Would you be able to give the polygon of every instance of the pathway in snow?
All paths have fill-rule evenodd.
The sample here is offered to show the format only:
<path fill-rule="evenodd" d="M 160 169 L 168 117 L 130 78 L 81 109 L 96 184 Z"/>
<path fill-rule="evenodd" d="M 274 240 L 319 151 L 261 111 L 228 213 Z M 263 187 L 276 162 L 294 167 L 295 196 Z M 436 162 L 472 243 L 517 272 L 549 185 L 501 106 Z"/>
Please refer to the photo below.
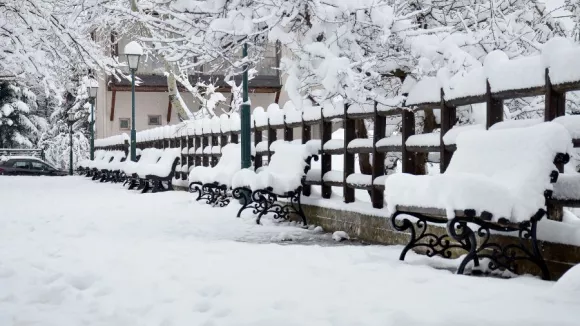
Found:
<path fill-rule="evenodd" d="M 411 254 L 406 263 L 397 261 L 400 247 L 372 246 L 331 246 L 330 235 L 321 235 L 286 224 L 278 224 L 265 220 L 265 226 L 257 226 L 250 217 L 236 219 L 237 204 L 224 208 L 213 208 L 195 202 L 190 194 L 180 192 L 141 195 L 124 189 L 119 185 L 101 184 L 80 177 L 48 178 L 2 177 L 0 181 L 0 325 L 76 326 L 81 325 L 139 326 L 254 325 L 512 325 L 578 325 L 580 298 L 553 291 L 552 284 L 528 276 L 509 280 L 454 275 L 448 271 L 434 269 L 426 265 L 427 258 Z M 296 244 L 281 242 L 282 238 L 292 238 Z"/>

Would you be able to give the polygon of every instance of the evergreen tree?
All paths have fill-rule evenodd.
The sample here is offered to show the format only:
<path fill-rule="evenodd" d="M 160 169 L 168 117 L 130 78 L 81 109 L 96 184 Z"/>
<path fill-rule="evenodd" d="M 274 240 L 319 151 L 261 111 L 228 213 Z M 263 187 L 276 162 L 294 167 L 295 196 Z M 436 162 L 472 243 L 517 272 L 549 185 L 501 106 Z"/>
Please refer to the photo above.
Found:
<path fill-rule="evenodd" d="M 47 128 L 47 124 L 46 120 L 36 115 L 37 106 L 35 94 L 27 88 L 16 84 L 5 82 L 0 85 L 0 148 L 36 148 L 42 134 Z"/>

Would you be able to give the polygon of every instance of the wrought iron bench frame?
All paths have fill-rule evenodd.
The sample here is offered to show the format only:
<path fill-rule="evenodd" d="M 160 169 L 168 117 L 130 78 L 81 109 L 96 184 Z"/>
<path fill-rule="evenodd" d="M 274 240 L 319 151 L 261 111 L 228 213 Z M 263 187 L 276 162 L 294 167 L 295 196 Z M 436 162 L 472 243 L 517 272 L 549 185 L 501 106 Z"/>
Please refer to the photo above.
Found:
<path fill-rule="evenodd" d="M 507 270 L 515 274 L 519 273 L 517 262 L 524 260 L 530 261 L 538 267 L 544 280 L 551 280 L 550 273 L 537 242 L 537 224 L 546 214 L 545 209 L 540 209 L 528 220 L 517 223 L 512 222 L 505 218 L 499 218 L 497 222 L 492 221 L 493 215 L 485 210 L 478 217 L 474 209 L 456 210 L 452 219 L 447 218 L 445 210 L 437 208 L 425 208 L 405 206 L 397 206 L 396 211 L 390 218 L 391 225 L 397 232 L 410 232 L 410 239 L 401 252 L 399 259 L 403 262 L 408 251 L 415 248 L 423 248 L 429 258 L 437 255 L 447 258 L 451 258 L 453 249 L 465 250 L 467 254 L 461 262 L 456 272 L 458 274 L 464 274 L 467 264 L 473 261 L 474 267 L 480 267 L 480 259 L 489 259 L 488 267 L 490 271 Z M 508 244 L 503 246 L 491 240 L 491 230 L 500 233 L 518 232 L 518 244 Z M 428 231 L 429 224 L 446 224 L 446 233 L 440 236 Z M 558 153 L 553 161 L 558 167 L 567 163 L 571 157 L 567 154 Z M 559 173 L 554 170 L 550 175 L 550 183 L 556 183 Z M 547 203 L 552 198 L 552 190 L 547 190 L 543 193 Z M 472 230 L 467 223 L 478 225 L 476 231 Z M 418 220 L 414 222 L 402 215 L 412 216 Z"/>
<path fill-rule="evenodd" d="M 260 224 L 261 218 L 268 213 L 273 213 L 273 218 L 276 219 L 290 220 L 292 213 L 300 217 L 304 226 L 308 225 L 307 219 L 301 205 L 301 195 L 306 176 L 311 167 L 311 160 L 318 161 L 319 157 L 313 154 L 305 160 L 307 164 L 304 169 L 304 174 L 301 179 L 301 185 L 294 190 L 280 194 L 273 192 L 273 187 L 268 187 L 264 189 L 258 189 L 253 191 L 247 187 L 237 187 L 232 190 L 232 197 L 242 202 L 242 207 L 238 210 L 237 217 L 240 217 L 242 212 L 247 209 L 252 209 L 253 214 L 257 215 L 255 223 Z M 280 202 L 279 199 L 286 199 Z"/>
<path fill-rule="evenodd" d="M 142 193 L 147 193 L 150 189 L 152 193 L 162 192 L 169 191 L 173 191 L 174 189 L 172 184 L 172 180 L 175 174 L 176 166 L 180 163 L 180 158 L 176 157 L 173 162 L 170 172 L 165 176 L 161 176 L 150 174 L 146 175 L 144 179 Z M 163 182 L 167 182 L 167 188 L 163 187 Z"/>

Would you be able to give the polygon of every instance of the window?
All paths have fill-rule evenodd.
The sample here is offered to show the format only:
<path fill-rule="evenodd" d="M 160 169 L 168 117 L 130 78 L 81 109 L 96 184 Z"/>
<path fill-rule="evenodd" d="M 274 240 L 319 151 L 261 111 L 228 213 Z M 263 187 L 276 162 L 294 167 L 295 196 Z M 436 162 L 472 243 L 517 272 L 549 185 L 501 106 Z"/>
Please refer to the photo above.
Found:
<path fill-rule="evenodd" d="M 12 167 L 17 168 L 25 169 L 29 169 L 29 162 L 27 161 L 14 161 Z"/>
<path fill-rule="evenodd" d="M 37 162 L 33 161 L 31 163 L 33 171 L 34 170 L 39 170 L 46 171 L 50 170 L 49 166 L 41 162 Z"/>
<path fill-rule="evenodd" d="M 130 128 L 130 119 L 128 118 L 120 118 L 119 121 L 119 129 L 122 130 L 129 130 Z"/>
<path fill-rule="evenodd" d="M 161 116 L 159 115 L 149 115 L 148 118 L 148 125 L 161 125 Z"/>

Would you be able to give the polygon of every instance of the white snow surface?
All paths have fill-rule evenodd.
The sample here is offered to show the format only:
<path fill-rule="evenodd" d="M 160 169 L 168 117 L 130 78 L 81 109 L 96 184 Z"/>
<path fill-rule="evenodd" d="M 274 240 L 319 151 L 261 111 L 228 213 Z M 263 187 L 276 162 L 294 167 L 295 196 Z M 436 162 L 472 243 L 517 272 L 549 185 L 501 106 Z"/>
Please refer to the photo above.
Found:
<path fill-rule="evenodd" d="M 473 131 L 461 133 L 457 140 L 457 149 L 445 174 L 433 176 L 416 176 L 408 174 L 393 174 L 385 181 L 386 199 L 390 211 L 394 213 L 397 205 L 440 208 L 446 210 L 448 217 L 452 217 L 455 210 L 474 209 L 479 215 L 483 210 L 493 214 L 495 220 L 503 217 L 518 222 L 527 220 L 541 208 L 545 207 L 544 191 L 553 187 L 550 181 L 550 173 L 556 169 L 553 163 L 556 153 L 566 153 L 571 147 L 571 139 L 567 130 L 560 125 L 552 122 L 548 122 L 525 128 L 507 129 L 492 131 Z"/>
<path fill-rule="evenodd" d="M 406 141 L 406 146 L 439 146 L 440 144 L 440 134 L 438 133 L 426 133 L 424 134 L 418 134 L 410 136 Z"/>
<path fill-rule="evenodd" d="M 577 139 L 580 138 L 580 115 L 568 115 L 564 116 L 558 117 L 553 120 L 553 122 L 558 123 L 565 127 L 568 131 L 573 139 Z"/>
<path fill-rule="evenodd" d="M 465 319 L 473 326 L 502 325 L 522 326 L 535 325 L 577 325 L 579 295 L 564 297 L 559 294 L 571 287 L 562 278 L 562 288 L 553 287 L 555 283 L 524 276 L 507 280 L 483 277 L 458 276 L 447 270 L 434 269 L 426 264 L 453 263 L 409 253 L 405 262 L 398 261 L 401 246 L 356 246 L 334 243 L 327 235 L 263 218 L 263 226 L 256 225 L 252 216 L 234 217 L 240 206 L 234 201 L 226 208 L 213 208 L 197 201 L 187 192 L 140 194 L 125 189 L 116 184 L 95 183 L 82 177 L 58 178 L 6 177 L 1 180 L 0 199 L 2 210 L 0 217 L 0 325 L 38 324 L 43 326 L 180 325 L 334 325 L 338 326 L 419 325 L 465 325 Z M 271 243 L 271 239 L 284 232 L 296 241 Z M 22 205 L 22 198 L 35 198 L 35 205 Z M 67 198 L 67 205 L 54 205 L 63 198 Z M 417 313 L 417 307 L 425 307 L 424 313 Z M 301 240 L 314 245 L 294 244 Z"/>
<path fill-rule="evenodd" d="M 411 90 L 405 102 L 406 106 L 410 106 L 418 104 L 431 103 L 437 103 L 441 101 L 441 84 L 437 78 L 438 77 L 425 77 L 418 82 Z"/>
<path fill-rule="evenodd" d="M 448 131 L 443 137 L 443 142 L 447 145 L 455 144 L 457 139 L 458 135 L 464 132 L 474 130 L 485 130 L 485 125 L 481 124 L 476 124 L 474 125 L 469 125 L 455 126 Z"/>

